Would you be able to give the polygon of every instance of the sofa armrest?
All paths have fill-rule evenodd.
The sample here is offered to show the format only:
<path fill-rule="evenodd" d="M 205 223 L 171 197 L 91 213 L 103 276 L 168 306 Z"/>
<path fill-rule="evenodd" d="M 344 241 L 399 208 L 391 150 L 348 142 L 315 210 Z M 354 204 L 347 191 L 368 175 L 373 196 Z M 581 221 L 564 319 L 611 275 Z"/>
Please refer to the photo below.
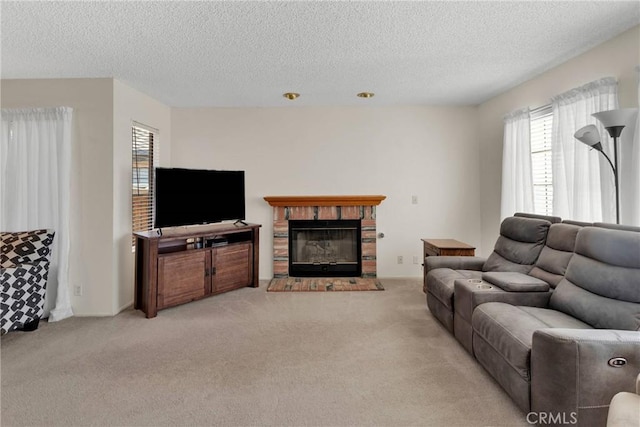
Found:
<path fill-rule="evenodd" d="M 561 413 L 568 417 L 575 416 L 579 426 L 605 425 L 607 417 L 607 408 L 613 396 L 620 391 L 634 392 L 635 386 L 635 379 L 640 369 L 640 334 L 636 331 L 581 329 L 557 329 L 540 329 L 533 334 L 531 354 L 531 411 L 538 413 Z M 614 359 L 626 361 L 615 364 Z"/>
<path fill-rule="evenodd" d="M 439 268 L 449 268 L 455 270 L 470 270 L 481 271 L 486 259 L 482 257 L 458 256 L 429 256 L 425 258 L 425 276 L 431 270 Z"/>

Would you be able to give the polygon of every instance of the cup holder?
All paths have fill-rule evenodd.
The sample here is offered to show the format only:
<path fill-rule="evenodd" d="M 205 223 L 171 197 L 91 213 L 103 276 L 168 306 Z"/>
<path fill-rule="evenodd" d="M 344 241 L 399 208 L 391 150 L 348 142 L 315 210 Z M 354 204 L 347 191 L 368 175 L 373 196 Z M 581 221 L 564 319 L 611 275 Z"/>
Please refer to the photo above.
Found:
<path fill-rule="evenodd" d="M 468 282 L 472 284 L 475 284 L 477 289 L 484 290 L 494 289 L 492 288 L 494 287 L 484 282 L 480 279 L 468 279 Z"/>

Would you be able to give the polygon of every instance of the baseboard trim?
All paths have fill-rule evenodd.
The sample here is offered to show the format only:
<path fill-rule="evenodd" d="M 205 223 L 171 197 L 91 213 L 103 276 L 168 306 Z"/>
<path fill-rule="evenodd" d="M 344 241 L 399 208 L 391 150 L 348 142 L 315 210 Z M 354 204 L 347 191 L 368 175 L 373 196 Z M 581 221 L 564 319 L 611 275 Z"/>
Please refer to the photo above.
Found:
<path fill-rule="evenodd" d="M 131 301 L 121 306 L 115 314 L 117 315 L 118 314 L 129 308 L 133 308 L 134 304 L 134 302 L 132 299 Z"/>

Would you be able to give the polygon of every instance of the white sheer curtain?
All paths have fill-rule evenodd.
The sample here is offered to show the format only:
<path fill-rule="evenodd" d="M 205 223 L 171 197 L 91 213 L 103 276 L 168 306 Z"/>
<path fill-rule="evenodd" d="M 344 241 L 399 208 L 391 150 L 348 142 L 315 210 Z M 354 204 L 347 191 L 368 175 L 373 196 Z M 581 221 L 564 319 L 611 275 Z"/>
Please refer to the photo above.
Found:
<path fill-rule="evenodd" d="M 71 152 L 71 125 L 73 109 L 64 107 L 1 110 L 0 161 L 0 231 L 23 231 L 45 228 L 54 229 L 55 235 L 45 301 L 45 316 L 48 315 L 50 321 L 57 321 L 73 315 L 70 302 L 68 285 L 69 241 L 70 172 Z"/>
<path fill-rule="evenodd" d="M 516 212 L 534 212 L 534 203 L 530 140 L 530 112 L 527 108 L 511 113 L 505 117 L 502 168 L 501 215 L 501 219 L 511 216 Z"/>
<path fill-rule="evenodd" d="M 593 222 L 598 221 L 615 222 L 615 187 L 613 173 L 604 156 L 576 140 L 573 135 L 579 129 L 588 124 L 595 124 L 601 134 L 603 150 L 612 158 L 613 154 L 613 142 L 604 128 L 591 114 L 618 108 L 617 91 L 617 81 L 613 78 L 605 78 L 588 84 L 552 98 L 553 120 L 552 143 L 553 193 L 553 214 L 566 219 Z"/>

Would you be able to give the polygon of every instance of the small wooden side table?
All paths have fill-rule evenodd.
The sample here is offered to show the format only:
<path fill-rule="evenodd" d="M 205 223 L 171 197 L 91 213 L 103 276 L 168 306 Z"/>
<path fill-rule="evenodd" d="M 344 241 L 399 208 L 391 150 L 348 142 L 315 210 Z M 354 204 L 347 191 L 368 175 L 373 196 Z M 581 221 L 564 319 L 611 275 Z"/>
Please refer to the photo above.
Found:
<path fill-rule="evenodd" d="M 423 259 L 429 256 L 475 256 L 475 247 L 453 239 L 421 239 L 423 242 Z M 426 269 L 425 271 L 423 285 L 423 290 L 426 294 Z"/>

